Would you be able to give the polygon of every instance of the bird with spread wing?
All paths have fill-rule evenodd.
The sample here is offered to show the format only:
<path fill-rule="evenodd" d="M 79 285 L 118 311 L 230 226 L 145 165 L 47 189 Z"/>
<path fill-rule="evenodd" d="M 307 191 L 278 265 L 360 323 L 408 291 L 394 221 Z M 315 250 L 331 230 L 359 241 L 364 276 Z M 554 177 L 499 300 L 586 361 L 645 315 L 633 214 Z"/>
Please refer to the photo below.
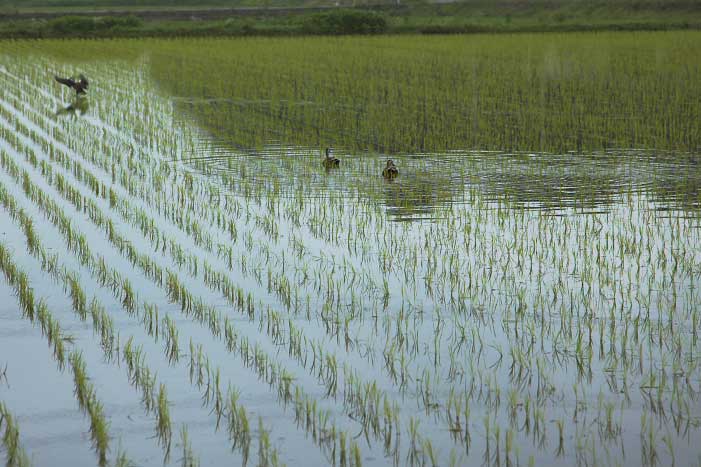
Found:
<path fill-rule="evenodd" d="M 60 83 L 65 85 L 75 90 L 77 94 L 85 94 L 89 85 L 89 83 L 87 79 L 84 75 L 80 74 L 78 80 L 74 80 L 73 78 L 62 78 L 58 76 L 55 76 L 55 80 Z"/>

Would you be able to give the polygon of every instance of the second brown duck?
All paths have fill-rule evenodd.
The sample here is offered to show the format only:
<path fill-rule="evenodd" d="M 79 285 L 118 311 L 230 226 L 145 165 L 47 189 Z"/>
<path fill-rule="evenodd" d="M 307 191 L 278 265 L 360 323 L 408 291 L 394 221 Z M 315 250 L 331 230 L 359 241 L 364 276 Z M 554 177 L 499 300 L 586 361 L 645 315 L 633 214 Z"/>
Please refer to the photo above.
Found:
<path fill-rule="evenodd" d="M 339 167 L 340 163 L 340 160 L 334 156 L 331 155 L 331 150 L 330 148 L 326 148 L 325 153 L 325 159 L 323 160 L 323 164 L 325 168 L 329 169 L 330 168 L 334 168 Z"/>
<path fill-rule="evenodd" d="M 386 167 L 383 169 L 382 174 L 384 178 L 388 179 L 392 179 L 398 176 L 399 172 L 398 169 L 394 163 L 393 160 L 389 159 L 388 161 L 387 159 Z"/>

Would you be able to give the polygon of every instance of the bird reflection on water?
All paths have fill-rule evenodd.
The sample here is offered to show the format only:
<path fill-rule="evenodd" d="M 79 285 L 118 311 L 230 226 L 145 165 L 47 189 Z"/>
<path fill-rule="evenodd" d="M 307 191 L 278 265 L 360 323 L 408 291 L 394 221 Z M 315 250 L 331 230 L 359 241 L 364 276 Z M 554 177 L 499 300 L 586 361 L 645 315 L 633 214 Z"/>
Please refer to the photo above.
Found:
<path fill-rule="evenodd" d="M 55 115 L 58 116 L 82 116 L 86 114 L 89 109 L 89 102 L 88 98 L 84 95 L 77 95 L 69 104 L 60 108 L 56 110 Z"/>

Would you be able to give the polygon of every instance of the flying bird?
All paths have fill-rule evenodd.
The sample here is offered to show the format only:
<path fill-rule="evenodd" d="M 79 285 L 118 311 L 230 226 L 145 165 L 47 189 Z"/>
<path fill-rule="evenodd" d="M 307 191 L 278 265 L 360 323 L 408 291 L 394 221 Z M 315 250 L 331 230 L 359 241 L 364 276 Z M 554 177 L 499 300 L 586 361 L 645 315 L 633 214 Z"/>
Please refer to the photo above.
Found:
<path fill-rule="evenodd" d="M 77 94 L 85 94 L 88 87 L 89 83 L 87 79 L 84 75 L 80 74 L 77 81 L 72 78 L 62 78 L 58 76 L 55 76 L 55 80 L 60 83 L 65 85 L 75 90 Z"/>

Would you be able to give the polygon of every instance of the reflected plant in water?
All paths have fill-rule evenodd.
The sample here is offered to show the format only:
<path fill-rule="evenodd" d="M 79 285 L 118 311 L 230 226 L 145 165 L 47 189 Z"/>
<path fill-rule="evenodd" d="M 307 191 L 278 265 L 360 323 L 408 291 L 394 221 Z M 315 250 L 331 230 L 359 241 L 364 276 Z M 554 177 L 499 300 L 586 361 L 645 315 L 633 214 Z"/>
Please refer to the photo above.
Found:
<path fill-rule="evenodd" d="M 27 467 L 31 465 L 30 459 L 22 447 L 19 440 L 20 436 L 18 427 L 14 417 L 10 412 L 5 404 L 0 401 L 0 432 L 2 432 L 2 444 L 4 448 L 6 460 L 8 467 Z"/>

